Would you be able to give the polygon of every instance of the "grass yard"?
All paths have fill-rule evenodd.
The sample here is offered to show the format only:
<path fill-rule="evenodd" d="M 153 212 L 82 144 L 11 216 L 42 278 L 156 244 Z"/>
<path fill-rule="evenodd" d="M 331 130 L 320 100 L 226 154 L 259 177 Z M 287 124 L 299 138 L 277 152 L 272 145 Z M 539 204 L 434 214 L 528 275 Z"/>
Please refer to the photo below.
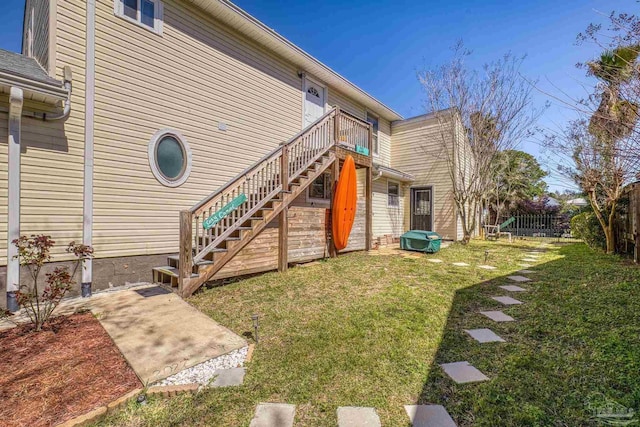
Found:
<path fill-rule="evenodd" d="M 519 241 L 513 243 L 473 242 L 468 246 L 454 245 L 433 256 L 406 257 L 357 253 L 290 270 L 287 274 L 270 273 L 197 294 L 189 301 L 220 323 L 240 334 L 252 331 L 250 315 L 260 313 L 260 339 L 242 387 L 208 390 L 197 395 L 152 399 L 148 405 L 138 408 L 135 403 L 103 421 L 101 425 L 158 426 L 177 425 L 248 426 L 258 402 L 280 402 L 297 404 L 296 426 L 335 426 L 338 406 L 375 406 L 384 426 L 408 426 L 404 404 L 427 403 L 443 404 L 460 426 L 563 426 L 598 425 L 586 404 L 611 399 L 640 412 L 640 269 L 616 257 L 594 253 L 581 244 L 550 246 L 533 268 L 535 282 L 523 284 L 530 292 L 511 294 L 496 287 L 510 281 L 505 277 L 519 269 L 525 252 L 539 244 Z M 488 382 L 458 385 L 445 376 L 437 364 L 467 360 L 491 378 Z M 478 344 L 462 331 L 471 328 L 490 328 L 508 342 Z M 477 313 L 480 309 L 501 310 L 515 318 L 516 322 L 496 323 Z M 506 294 L 523 301 L 524 305 L 505 307 L 487 297 Z M 479 269 L 487 249 L 491 251 L 487 263 L 499 267 L 492 271 Z M 454 267 L 450 262 L 466 261 L 471 267 Z M 427 257 L 443 259 L 441 264 L 427 262 Z"/>

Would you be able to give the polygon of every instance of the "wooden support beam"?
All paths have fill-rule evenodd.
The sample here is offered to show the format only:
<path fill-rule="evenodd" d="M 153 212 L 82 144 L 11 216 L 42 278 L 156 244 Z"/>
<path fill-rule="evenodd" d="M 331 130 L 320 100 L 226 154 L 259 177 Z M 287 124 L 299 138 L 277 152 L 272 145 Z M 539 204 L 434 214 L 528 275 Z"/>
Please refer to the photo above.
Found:
<path fill-rule="evenodd" d="M 180 249 L 179 253 L 178 280 L 178 292 L 182 297 L 184 289 L 188 288 L 188 285 L 192 274 L 193 258 L 192 243 L 193 245 L 192 215 L 190 210 L 185 210 L 180 212 Z"/>
<path fill-rule="evenodd" d="M 287 146 L 284 146 L 282 151 L 280 169 L 282 183 L 283 195 L 282 193 L 283 201 L 282 199 L 283 209 L 279 215 L 278 254 L 278 269 L 281 273 L 287 271 L 288 267 L 288 215 L 289 193 L 289 159 Z"/>
<path fill-rule="evenodd" d="M 372 222 L 373 218 L 372 199 L 372 167 L 368 167 L 366 170 L 365 195 L 366 199 L 366 223 L 365 246 L 365 250 L 369 251 L 372 247 Z"/>
<path fill-rule="evenodd" d="M 332 226 L 332 220 L 333 206 L 334 200 L 333 196 L 335 192 L 339 175 L 339 168 L 340 162 L 337 158 L 333 164 L 331 168 L 330 183 L 331 181 L 331 202 L 327 226 L 329 227 L 328 233 L 329 237 L 328 245 L 329 253 L 329 257 L 334 258 L 338 256 L 338 252 L 334 244 Z"/>

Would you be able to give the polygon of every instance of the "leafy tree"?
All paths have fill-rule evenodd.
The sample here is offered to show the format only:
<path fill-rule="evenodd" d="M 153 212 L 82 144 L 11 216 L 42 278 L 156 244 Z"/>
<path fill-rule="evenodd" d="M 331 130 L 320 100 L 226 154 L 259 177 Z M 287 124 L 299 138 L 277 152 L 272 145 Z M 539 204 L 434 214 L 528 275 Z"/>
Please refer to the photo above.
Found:
<path fill-rule="evenodd" d="M 505 150 L 498 153 L 492 165 L 492 175 L 493 187 L 488 197 L 488 204 L 495 214 L 496 224 L 504 211 L 512 211 L 520 201 L 531 200 L 535 197 L 540 197 L 546 192 L 547 184 L 542 180 L 547 174 L 540 166 L 535 157 L 525 152 L 517 150 Z"/>

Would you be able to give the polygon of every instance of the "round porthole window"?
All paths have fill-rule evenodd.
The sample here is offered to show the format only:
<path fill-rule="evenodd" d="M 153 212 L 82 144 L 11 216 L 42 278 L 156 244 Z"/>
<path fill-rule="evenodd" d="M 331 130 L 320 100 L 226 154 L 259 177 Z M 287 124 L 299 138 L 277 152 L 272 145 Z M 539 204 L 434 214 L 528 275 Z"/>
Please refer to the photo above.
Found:
<path fill-rule="evenodd" d="M 164 185 L 170 187 L 176 187 L 182 184 L 187 180 L 191 170 L 191 152 L 188 144 L 185 138 L 178 132 L 166 129 L 157 132 L 151 139 L 148 152 L 150 165 L 152 172 L 158 181 Z"/>

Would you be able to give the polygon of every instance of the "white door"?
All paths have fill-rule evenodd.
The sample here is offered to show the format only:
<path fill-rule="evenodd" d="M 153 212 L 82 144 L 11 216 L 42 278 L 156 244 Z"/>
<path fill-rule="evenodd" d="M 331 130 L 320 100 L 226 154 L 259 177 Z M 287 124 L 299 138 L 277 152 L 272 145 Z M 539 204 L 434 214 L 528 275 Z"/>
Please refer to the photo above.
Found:
<path fill-rule="evenodd" d="M 305 79 L 305 92 L 304 115 L 304 126 L 306 127 L 321 117 L 325 111 L 325 91 L 323 87 L 308 79 Z"/>

